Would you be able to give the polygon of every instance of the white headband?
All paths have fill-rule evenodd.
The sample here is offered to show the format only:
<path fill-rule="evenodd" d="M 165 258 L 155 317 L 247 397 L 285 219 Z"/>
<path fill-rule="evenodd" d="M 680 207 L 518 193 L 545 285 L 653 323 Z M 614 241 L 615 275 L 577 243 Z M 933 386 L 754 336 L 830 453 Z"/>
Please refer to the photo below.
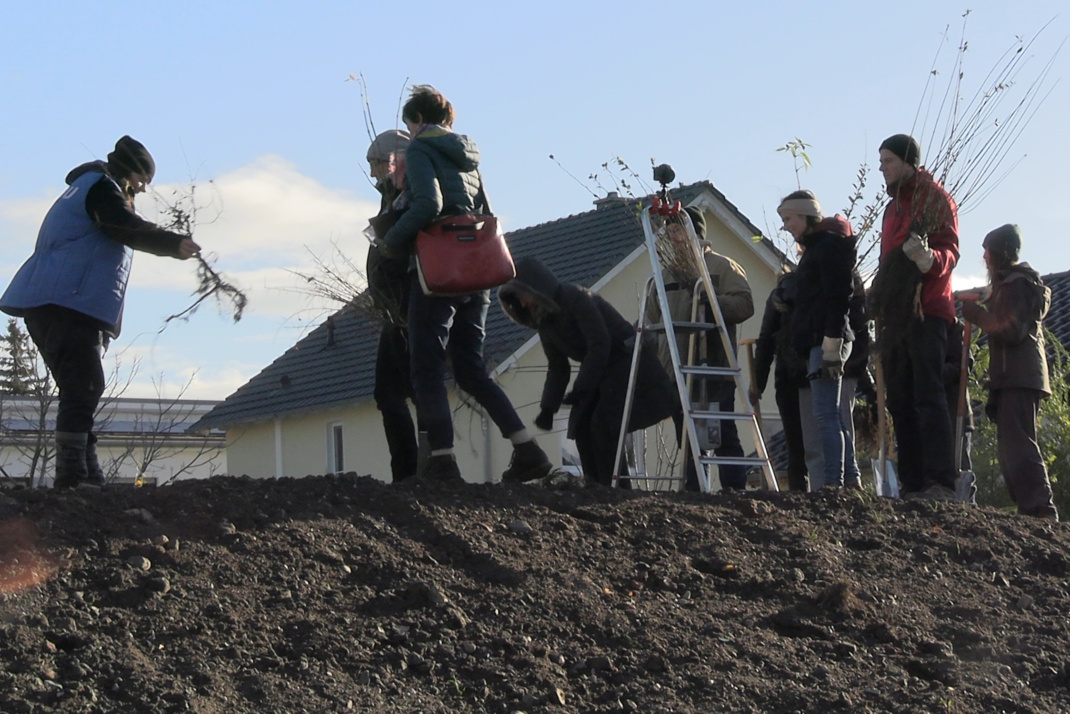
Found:
<path fill-rule="evenodd" d="M 816 198 L 797 198 L 785 200 L 781 203 L 777 210 L 783 219 L 784 213 L 791 213 L 819 218 L 823 217 L 821 207 Z"/>

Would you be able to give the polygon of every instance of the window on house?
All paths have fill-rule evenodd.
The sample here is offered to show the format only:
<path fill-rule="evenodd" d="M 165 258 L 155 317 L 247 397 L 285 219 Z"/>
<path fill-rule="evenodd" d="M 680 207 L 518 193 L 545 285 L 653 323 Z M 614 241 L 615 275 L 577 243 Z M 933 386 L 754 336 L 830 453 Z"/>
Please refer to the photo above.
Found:
<path fill-rule="evenodd" d="M 328 424 L 328 471 L 332 473 L 340 473 L 344 471 L 344 452 L 343 425 L 339 423 Z"/>

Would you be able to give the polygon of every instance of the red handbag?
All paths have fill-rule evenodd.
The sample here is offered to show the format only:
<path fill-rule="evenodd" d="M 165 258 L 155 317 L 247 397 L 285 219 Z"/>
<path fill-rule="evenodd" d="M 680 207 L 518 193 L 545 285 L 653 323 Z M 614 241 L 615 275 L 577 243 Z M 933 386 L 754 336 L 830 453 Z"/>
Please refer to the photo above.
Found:
<path fill-rule="evenodd" d="M 516 276 L 515 268 L 497 218 L 491 215 L 461 214 L 440 219 L 417 235 L 415 246 L 416 264 L 421 287 L 425 295 L 444 296 L 468 294 L 499 286 Z"/>
<path fill-rule="evenodd" d="M 417 234 L 415 245 L 417 274 L 424 294 L 432 296 L 449 296 L 469 294 L 499 286 L 515 277 L 515 267 L 498 219 L 490 213 L 480 178 L 480 193 L 478 197 L 486 210 L 487 214 L 461 214 L 440 218 Z"/>

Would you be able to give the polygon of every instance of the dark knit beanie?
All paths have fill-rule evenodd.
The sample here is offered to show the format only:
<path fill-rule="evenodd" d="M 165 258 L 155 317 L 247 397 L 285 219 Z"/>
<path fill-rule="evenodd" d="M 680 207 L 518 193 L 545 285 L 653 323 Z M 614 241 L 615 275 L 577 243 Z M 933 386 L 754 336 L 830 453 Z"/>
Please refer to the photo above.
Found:
<path fill-rule="evenodd" d="M 699 239 L 705 239 L 706 235 L 706 223 L 703 212 L 698 208 L 690 206 L 684 209 L 690 218 L 696 234 Z"/>
<path fill-rule="evenodd" d="M 1006 224 L 988 233 L 984 239 L 983 246 L 991 253 L 1001 257 L 1012 263 L 1018 263 L 1021 246 L 1021 233 L 1019 227 L 1014 224 Z"/>
<path fill-rule="evenodd" d="M 121 176 L 128 176 L 133 173 L 143 174 L 147 182 L 151 182 L 155 173 L 155 164 L 153 158 L 143 144 L 127 135 L 118 140 L 113 151 L 108 154 L 107 158 L 109 165 L 115 168 Z"/>
<path fill-rule="evenodd" d="M 920 147 L 917 141 L 911 136 L 904 134 L 897 134 L 887 138 L 880 146 L 878 150 L 887 150 L 899 157 L 902 160 L 916 169 L 920 166 Z"/>

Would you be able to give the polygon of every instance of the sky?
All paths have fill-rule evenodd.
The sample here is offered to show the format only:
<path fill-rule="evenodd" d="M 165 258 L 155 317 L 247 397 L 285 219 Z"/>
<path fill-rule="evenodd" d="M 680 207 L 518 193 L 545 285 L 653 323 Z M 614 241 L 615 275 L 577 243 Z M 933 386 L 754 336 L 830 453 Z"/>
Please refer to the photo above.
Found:
<path fill-rule="evenodd" d="M 1070 113 L 1070 49 L 1060 47 L 1070 33 L 1062 2 L 847 2 L 567 2 L 368 3 L 319 0 L 283 2 L 74 3 L 41 0 L 0 5 L 0 289 L 32 252 L 37 230 L 71 167 L 105 156 L 125 133 L 146 144 L 158 165 L 151 196 L 138 197 L 138 210 L 148 216 L 194 187 L 198 208 L 194 237 L 217 270 L 249 295 L 249 308 L 236 324 L 228 306 L 203 305 L 188 321 L 165 321 L 193 302 L 194 264 L 137 253 L 120 336 L 109 351 L 105 365 L 129 382 L 122 396 L 223 399 L 273 361 L 340 305 L 315 297 L 304 278 L 341 253 L 362 267 L 367 244 L 362 232 L 379 205 L 364 159 L 371 133 L 399 126 L 399 108 L 412 84 L 432 84 L 448 97 L 458 113 L 454 129 L 479 143 L 488 196 L 507 229 L 525 227 L 590 210 L 594 199 L 612 189 L 641 195 L 652 189 L 651 162 L 672 164 L 680 182 L 710 181 L 765 233 L 777 239 L 776 204 L 799 186 L 815 191 L 828 214 L 845 208 L 861 164 L 869 165 L 871 187 L 879 186 L 878 146 L 891 133 L 941 137 L 924 100 L 949 88 L 961 39 L 966 39 L 960 94 L 965 100 L 991 87 L 990 73 L 1019 39 L 1030 41 L 1017 76 L 978 135 L 1006 118 L 1049 66 L 1039 101 L 1009 143 L 1003 168 L 986 184 L 987 194 L 962 206 L 956 289 L 984 282 L 982 237 L 1007 222 L 1021 225 L 1024 259 L 1046 274 L 1070 269 L 1062 210 L 1070 152 L 1065 119 Z M 805 170 L 778 148 L 800 138 L 812 163 Z"/>

